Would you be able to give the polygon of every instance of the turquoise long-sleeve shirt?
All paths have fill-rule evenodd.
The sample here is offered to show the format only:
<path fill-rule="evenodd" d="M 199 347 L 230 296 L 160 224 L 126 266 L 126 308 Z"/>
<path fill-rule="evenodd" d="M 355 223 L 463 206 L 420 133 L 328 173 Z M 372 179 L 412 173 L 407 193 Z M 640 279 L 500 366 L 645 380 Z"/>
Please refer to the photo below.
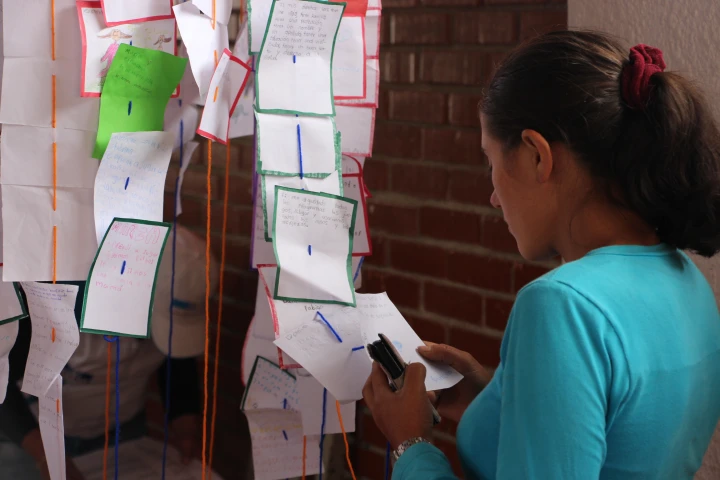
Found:
<path fill-rule="evenodd" d="M 523 288 L 517 297 L 501 347 L 501 363 L 491 382 L 466 410 L 457 431 L 458 450 L 467 479 L 530 480 L 690 480 L 700 465 L 720 414 L 720 317 L 712 291 L 702 274 L 685 254 L 664 245 L 604 247 L 558 268 Z M 431 444 L 417 444 L 406 451 L 397 462 L 392 477 L 396 480 L 440 480 L 456 478 L 445 456 Z"/>

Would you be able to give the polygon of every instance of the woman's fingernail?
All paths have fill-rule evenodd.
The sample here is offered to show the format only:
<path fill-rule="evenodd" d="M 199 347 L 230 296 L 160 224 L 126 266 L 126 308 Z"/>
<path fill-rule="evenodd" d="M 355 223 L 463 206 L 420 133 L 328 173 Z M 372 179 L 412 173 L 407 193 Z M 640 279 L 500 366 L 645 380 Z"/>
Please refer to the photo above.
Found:
<path fill-rule="evenodd" d="M 430 347 L 424 346 L 425 345 L 417 347 L 416 351 L 419 353 L 426 353 L 430 351 Z"/>

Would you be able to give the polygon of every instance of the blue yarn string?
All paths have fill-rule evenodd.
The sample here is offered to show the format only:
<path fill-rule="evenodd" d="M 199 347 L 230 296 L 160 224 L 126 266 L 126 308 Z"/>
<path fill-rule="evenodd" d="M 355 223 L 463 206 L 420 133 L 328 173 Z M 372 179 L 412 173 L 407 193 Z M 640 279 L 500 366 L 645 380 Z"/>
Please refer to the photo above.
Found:
<path fill-rule="evenodd" d="M 322 414 L 321 431 L 321 435 L 319 449 L 320 450 L 319 455 L 319 480 L 322 480 L 323 464 L 323 453 L 325 430 L 326 415 L 327 395 L 327 390 L 325 387 L 323 390 L 323 401 Z"/>
<path fill-rule="evenodd" d="M 331 331 L 340 343 L 342 343 L 342 339 L 327 320 L 322 314 L 319 310 L 317 314 L 326 325 Z"/>
<path fill-rule="evenodd" d="M 357 279 L 360 273 L 362 265 L 363 265 L 365 257 L 361 257 L 358 263 L 358 266 L 356 271 L 354 275 L 353 282 L 353 283 L 358 280 Z"/>
<path fill-rule="evenodd" d="M 176 250 L 177 228 L 177 217 L 178 219 L 177 207 L 179 199 L 179 174 L 176 179 L 174 200 L 175 200 L 173 219 L 173 240 L 171 258 L 171 278 L 169 316 L 168 351 L 166 363 L 166 389 L 163 450 L 162 461 L 162 480 L 165 480 L 167 451 L 169 434 L 169 420 L 171 389 L 171 365 L 172 343 L 174 319 L 174 286 L 176 270 Z M 182 118 L 180 121 L 180 142 L 179 153 L 180 169 L 183 165 L 183 146 L 184 126 Z M 182 100 L 179 100 L 179 105 L 181 105 Z"/>
<path fill-rule="evenodd" d="M 390 464 L 391 446 L 389 442 L 388 441 L 386 449 L 385 470 L 385 480 L 388 480 L 390 477 Z"/>
<path fill-rule="evenodd" d="M 105 335 L 104 336 L 105 341 L 111 343 L 116 343 L 115 381 L 115 434 L 114 457 L 114 479 L 118 480 L 119 470 L 119 451 L 118 449 L 120 441 L 120 387 L 119 376 L 120 354 L 120 339 L 118 336 L 112 337 Z"/>

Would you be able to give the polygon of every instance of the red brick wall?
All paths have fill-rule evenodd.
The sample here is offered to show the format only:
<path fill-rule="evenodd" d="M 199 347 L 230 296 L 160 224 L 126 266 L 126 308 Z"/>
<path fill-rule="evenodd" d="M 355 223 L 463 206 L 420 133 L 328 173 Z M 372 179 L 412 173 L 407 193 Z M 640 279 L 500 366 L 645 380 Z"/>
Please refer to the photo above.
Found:
<path fill-rule="evenodd" d="M 383 0 L 381 63 L 381 104 L 377 117 L 374 157 L 366 160 L 365 179 L 374 197 L 368 201 L 375 255 L 366 260 L 363 275 L 366 292 L 387 292 L 422 338 L 450 344 L 473 353 L 485 365 L 496 366 L 501 336 L 516 291 L 529 281 L 548 270 L 548 265 L 529 264 L 521 259 L 499 213 L 488 205 L 492 189 L 481 152 L 477 106 L 483 85 L 495 64 L 518 42 L 552 26 L 566 25 L 566 0 Z M 257 275 L 248 268 L 252 211 L 251 184 L 252 157 L 251 138 L 233 140 L 231 152 L 226 274 L 220 361 L 219 407 L 214 465 L 226 480 L 247 478 L 245 465 L 250 461 L 248 432 L 239 405 L 243 389 L 240 380 L 241 346 L 253 312 Z M 359 478 L 380 479 L 384 477 L 384 440 L 364 408 L 358 407 L 358 434 L 351 435 L 354 468 Z M 203 139 L 183 183 L 183 210 L 179 223 L 205 235 L 207 145 Z M 225 173 L 225 148 L 216 144 L 213 149 L 212 208 L 212 246 L 219 260 Z M 453 437 L 455 426 L 446 422 L 434 440 L 458 466 Z M 149 406 L 156 434 L 161 434 L 161 408 L 153 381 L 154 394 Z M 170 169 L 166 191 L 166 219 L 172 219 L 174 181 L 177 170 Z M 216 319 L 217 303 L 215 299 L 212 318 Z"/>

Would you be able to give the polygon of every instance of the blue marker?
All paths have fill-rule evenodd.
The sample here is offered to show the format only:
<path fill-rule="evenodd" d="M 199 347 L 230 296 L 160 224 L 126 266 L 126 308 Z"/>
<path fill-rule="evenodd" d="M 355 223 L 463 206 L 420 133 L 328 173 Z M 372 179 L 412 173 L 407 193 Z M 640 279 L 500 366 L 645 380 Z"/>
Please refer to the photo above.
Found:
<path fill-rule="evenodd" d="M 308 245 L 308 254 L 311 255 L 312 255 L 312 246 L 310 245 Z"/>
<path fill-rule="evenodd" d="M 126 265 L 126 261 L 124 259 L 122 264 L 121 271 L 121 275 L 124 274 L 125 269 Z"/>
<path fill-rule="evenodd" d="M 124 188 L 126 191 L 129 183 L 129 177 L 127 177 Z"/>
<path fill-rule="evenodd" d="M 131 113 L 132 107 L 132 101 L 129 101 L 128 108 L 128 117 Z"/>

